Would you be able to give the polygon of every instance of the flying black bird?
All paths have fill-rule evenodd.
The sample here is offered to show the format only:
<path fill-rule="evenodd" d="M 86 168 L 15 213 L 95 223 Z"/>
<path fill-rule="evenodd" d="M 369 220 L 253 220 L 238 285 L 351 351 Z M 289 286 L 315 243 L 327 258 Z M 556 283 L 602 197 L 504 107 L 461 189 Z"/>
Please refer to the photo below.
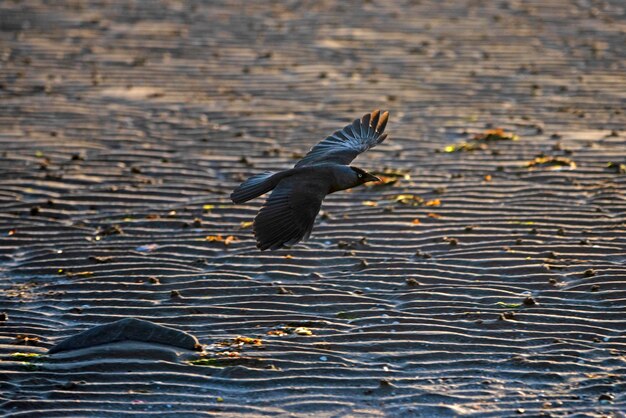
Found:
<path fill-rule="evenodd" d="M 251 177 L 234 190 L 230 197 L 234 203 L 242 203 L 274 190 L 254 219 L 254 230 L 259 250 L 278 249 L 284 246 L 290 246 L 309 237 L 322 202 L 326 195 L 338 191 L 348 189 L 372 181 L 381 181 L 377 177 L 359 168 L 348 165 L 360 154 L 384 141 L 387 135 L 383 133 L 388 120 L 388 112 L 381 113 L 375 110 L 334 133 L 316 145 L 291 169 L 276 173 L 267 172 Z"/>

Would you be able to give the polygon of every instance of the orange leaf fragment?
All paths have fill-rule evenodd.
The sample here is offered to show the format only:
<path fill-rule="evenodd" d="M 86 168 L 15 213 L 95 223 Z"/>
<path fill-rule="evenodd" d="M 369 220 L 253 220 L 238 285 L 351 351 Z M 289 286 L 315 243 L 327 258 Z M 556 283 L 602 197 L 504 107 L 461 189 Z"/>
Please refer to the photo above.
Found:
<path fill-rule="evenodd" d="M 430 200 L 425 203 L 426 206 L 437 206 L 441 205 L 441 203 L 440 199 L 433 199 L 435 200 Z"/>
<path fill-rule="evenodd" d="M 220 234 L 216 234 L 218 235 L 210 235 L 205 237 L 205 240 L 209 242 L 221 242 L 225 245 L 229 245 L 233 242 L 235 242 L 239 240 L 234 236 L 230 235 L 225 238 Z"/>
<path fill-rule="evenodd" d="M 288 333 L 284 331 L 279 329 L 274 329 L 276 330 L 271 330 L 267 332 L 267 335 L 278 336 L 283 336 L 288 335 Z"/>
<path fill-rule="evenodd" d="M 417 225 L 421 224 L 421 221 L 418 219 L 416 218 L 412 220 L 412 224 Z"/>
<path fill-rule="evenodd" d="M 435 218 L 437 219 L 442 217 L 441 215 L 434 213 L 428 213 L 427 216 L 431 218 Z"/>

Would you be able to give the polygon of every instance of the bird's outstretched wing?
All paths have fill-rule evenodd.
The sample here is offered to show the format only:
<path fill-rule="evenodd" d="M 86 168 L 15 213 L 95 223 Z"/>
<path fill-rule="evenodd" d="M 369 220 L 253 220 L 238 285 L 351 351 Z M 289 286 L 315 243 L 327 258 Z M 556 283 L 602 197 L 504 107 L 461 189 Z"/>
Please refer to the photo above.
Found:
<path fill-rule="evenodd" d="M 303 159 L 296 163 L 295 167 L 309 166 L 319 164 L 333 163 L 347 165 L 360 154 L 384 141 L 387 136 L 384 132 L 388 119 L 389 114 L 386 110 L 382 115 L 378 109 L 370 113 L 365 115 L 360 119 L 356 119 L 353 123 L 346 126 L 341 130 L 337 131 L 313 147 Z"/>
<path fill-rule="evenodd" d="M 320 209 L 322 201 L 327 192 L 327 186 L 314 181 L 308 181 L 301 179 L 288 178 L 280 182 L 259 212 L 254 221 L 254 230 L 257 242 L 257 247 L 261 250 L 269 249 L 273 250 L 278 249 L 286 245 L 290 246 L 308 237 L 312 230 L 315 219 Z"/>

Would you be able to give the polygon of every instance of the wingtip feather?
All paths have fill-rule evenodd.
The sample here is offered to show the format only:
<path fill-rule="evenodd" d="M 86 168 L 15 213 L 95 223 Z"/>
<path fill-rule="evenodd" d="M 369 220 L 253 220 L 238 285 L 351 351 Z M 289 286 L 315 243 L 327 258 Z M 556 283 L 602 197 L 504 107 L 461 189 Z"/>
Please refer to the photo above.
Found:
<path fill-rule="evenodd" d="M 381 116 L 376 127 L 376 132 L 380 134 L 382 134 L 384 131 L 388 121 L 389 116 L 389 112 L 385 111 Z"/>

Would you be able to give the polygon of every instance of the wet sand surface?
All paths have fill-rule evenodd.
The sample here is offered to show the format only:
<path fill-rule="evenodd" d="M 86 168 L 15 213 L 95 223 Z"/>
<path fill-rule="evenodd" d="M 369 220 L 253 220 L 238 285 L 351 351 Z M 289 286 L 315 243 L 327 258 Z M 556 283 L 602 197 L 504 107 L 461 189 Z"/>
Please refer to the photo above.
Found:
<path fill-rule="evenodd" d="M 137 416 L 475 416 L 620 416 L 626 407 L 626 195 L 626 52 L 626 8 L 622 1 L 529 1 L 285 2 L 259 5 L 228 1 L 202 2 L 28 1 L 0 2 L 0 406 L 4 417 Z M 357 160 L 356 165 L 386 175 L 384 183 L 328 196 L 310 240 L 285 251 L 258 252 L 249 226 L 263 199 L 236 206 L 227 199 L 231 190 L 250 174 L 287 168 L 326 135 L 375 108 L 391 110 L 387 142 Z M 131 316 L 165 326 L 146 330 L 147 337 L 127 340 L 144 321 L 115 332 L 116 342 L 50 354 L 49 348 L 80 332 Z M 168 343 L 169 327 L 189 333 L 175 336 L 190 345 Z M 205 346 L 205 354 L 194 351 L 190 334 Z"/>

